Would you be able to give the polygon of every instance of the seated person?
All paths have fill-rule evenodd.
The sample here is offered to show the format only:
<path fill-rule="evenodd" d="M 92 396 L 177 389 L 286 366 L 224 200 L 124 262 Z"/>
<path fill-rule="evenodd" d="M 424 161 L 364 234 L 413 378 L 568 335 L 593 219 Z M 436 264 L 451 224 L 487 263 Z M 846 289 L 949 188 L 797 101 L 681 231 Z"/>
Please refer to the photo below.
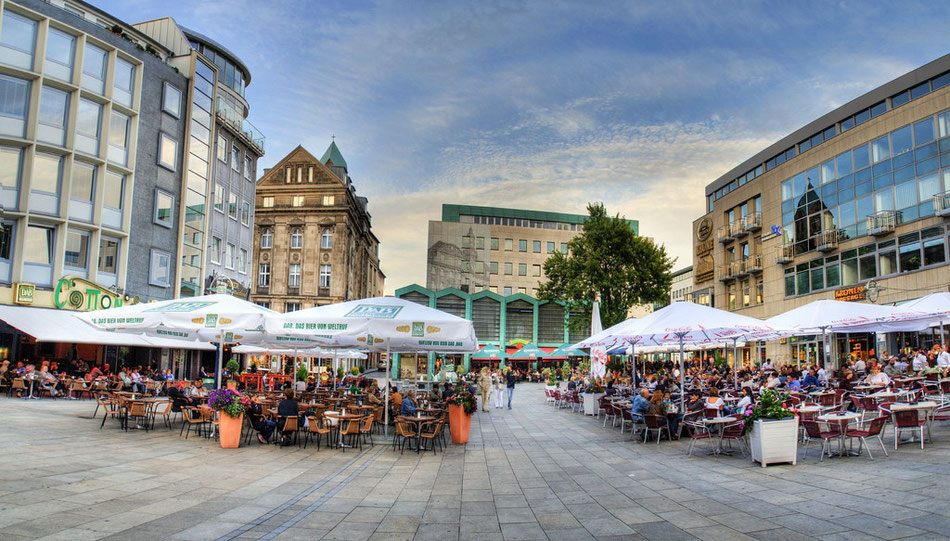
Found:
<path fill-rule="evenodd" d="M 205 392 L 202 379 L 195 379 L 187 389 L 186 387 L 184 394 L 189 405 L 196 406 L 203 402 L 205 396 Z"/>
<path fill-rule="evenodd" d="M 284 432 L 283 430 L 287 417 L 295 417 L 299 415 L 299 407 L 298 403 L 294 397 L 294 391 L 290 387 L 284 390 L 284 399 L 279 402 L 277 410 L 278 418 L 278 425 L 281 431 L 283 437 L 281 445 L 288 445 L 288 433 Z"/>
<path fill-rule="evenodd" d="M 46 390 L 50 393 L 50 396 L 54 398 L 60 394 L 59 390 L 57 388 L 58 381 L 55 376 L 48 371 L 45 365 L 42 365 L 40 369 L 36 374 L 36 379 L 39 383 L 40 387 Z"/>
<path fill-rule="evenodd" d="M 631 415 L 635 422 L 642 422 L 643 418 L 643 415 L 648 414 L 650 406 L 650 402 L 649 398 L 650 394 L 648 388 L 644 388 L 634 397 L 630 411 Z"/>
<path fill-rule="evenodd" d="M 447 400 L 453 393 L 454 395 L 454 390 L 453 386 L 451 382 L 447 382 L 443 391 L 442 392 L 442 398 L 443 400 Z"/>
<path fill-rule="evenodd" d="M 789 377 L 788 385 L 787 387 L 789 391 L 794 391 L 796 392 L 801 391 L 801 384 L 797 378 L 793 375 Z"/>
<path fill-rule="evenodd" d="M 412 415 L 416 413 L 416 407 L 413 400 L 414 392 L 409 392 L 402 401 L 401 406 L 400 413 L 405 416 Z"/>
<path fill-rule="evenodd" d="M 253 428 L 258 432 L 257 438 L 260 443 L 265 444 L 269 441 L 272 433 L 277 424 L 275 421 L 268 419 L 263 416 L 262 406 L 258 403 L 254 402 L 246 411 Z"/>
<path fill-rule="evenodd" d="M 870 374 L 866 377 L 864 381 L 867 385 L 880 386 L 886 386 L 891 383 L 891 379 L 885 374 L 877 366 L 873 366 L 870 371 Z"/>
<path fill-rule="evenodd" d="M 731 415 L 731 410 L 725 406 L 725 403 L 719 395 L 719 392 L 717 388 L 713 387 L 708 390 L 709 395 L 704 402 L 704 409 L 715 409 L 721 417 L 722 414 Z"/>
<path fill-rule="evenodd" d="M 819 385 L 818 379 L 814 369 L 810 369 L 805 376 L 801 382 L 801 389 L 806 391 L 810 391 L 816 389 Z"/>
<path fill-rule="evenodd" d="M 753 393 L 751 387 L 742 387 L 742 396 L 738 402 L 736 407 L 737 411 L 745 411 L 748 407 L 752 405 L 753 401 Z"/>

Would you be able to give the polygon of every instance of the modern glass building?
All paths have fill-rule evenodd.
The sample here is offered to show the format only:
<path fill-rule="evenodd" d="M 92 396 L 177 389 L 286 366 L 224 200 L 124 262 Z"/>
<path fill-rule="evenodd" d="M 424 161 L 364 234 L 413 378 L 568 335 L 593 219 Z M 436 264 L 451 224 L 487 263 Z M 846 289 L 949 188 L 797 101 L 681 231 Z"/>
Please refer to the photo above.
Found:
<path fill-rule="evenodd" d="M 817 299 L 835 298 L 857 302 L 900 303 L 948 287 L 948 218 L 950 214 L 950 54 L 929 63 L 859 97 L 799 129 L 745 161 L 706 187 L 707 214 L 694 222 L 694 297 L 713 298 L 714 306 L 764 319 Z M 911 338 L 895 335 L 841 335 L 830 354 L 837 359 L 847 353 L 864 356 L 875 350 L 895 351 Z M 769 345 L 766 352 L 776 363 L 814 360 L 822 355 L 813 336 Z M 934 338 L 916 337 L 911 339 L 927 341 Z"/>
<path fill-rule="evenodd" d="M 517 342 L 532 342 L 540 347 L 553 349 L 568 343 L 576 343 L 588 337 L 590 332 L 572 331 L 569 326 L 572 313 L 559 302 L 540 300 L 524 294 L 502 296 L 487 290 L 469 294 L 455 287 L 436 291 L 414 284 L 396 290 L 394 296 L 471 320 L 480 346 L 493 345 L 505 349 Z M 413 379 L 418 375 L 427 374 L 430 379 L 442 362 L 463 366 L 467 371 L 473 362 L 470 355 L 400 355 L 396 354 L 391 367 L 393 378 Z"/>

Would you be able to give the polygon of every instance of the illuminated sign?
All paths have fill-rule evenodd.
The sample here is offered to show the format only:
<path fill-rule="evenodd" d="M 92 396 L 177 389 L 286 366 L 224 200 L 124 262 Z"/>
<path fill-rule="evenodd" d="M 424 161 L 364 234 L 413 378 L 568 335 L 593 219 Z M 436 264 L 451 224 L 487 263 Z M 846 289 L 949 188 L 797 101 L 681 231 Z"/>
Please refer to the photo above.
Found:
<path fill-rule="evenodd" d="M 57 308 L 79 311 L 86 311 L 113 308 L 122 306 L 126 304 L 138 304 L 138 297 L 131 297 L 127 295 L 121 295 L 95 283 L 75 276 L 65 276 L 58 281 L 54 290 L 54 303 Z"/>
<path fill-rule="evenodd" d="M 862 301 L 867 299 L 868 291 L 865 285 L 856 286 L 847 288 L 839 289 L 835 291 L 835 300 L 844 301 Z"/>

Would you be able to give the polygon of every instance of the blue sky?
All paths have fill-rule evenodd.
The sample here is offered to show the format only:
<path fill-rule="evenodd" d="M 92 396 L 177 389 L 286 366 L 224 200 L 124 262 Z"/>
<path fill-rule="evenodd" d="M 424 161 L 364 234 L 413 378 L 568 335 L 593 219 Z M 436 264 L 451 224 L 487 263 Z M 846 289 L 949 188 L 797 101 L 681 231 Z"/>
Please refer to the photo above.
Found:
<path fill-rule="evenodd" d="M 174 2 L 93 0 L 94 4 L 130 23 L 168 15 L 224 44 L 241 57 L 253 74 L 247 93 L 253 122 L 267 135 L 267 154 L 260 165 L 267 168 L 300 143 L 319 157 L 335 134 L 359 193 L 369 198 L 388 292 L 412 282 L 424 284 L 427 220 L 440 218 L 442 203 L 481 204 L 583 213 L 588 201 L 604 201 L 609 212 L 640 220 L 640 234 L 653 237 L 679 259 L 676 268 L 691 264 L 691 222 L 703 212 L 703 186 L 767 145 L 826 112 L 895 77 L 947 53 L 945 23 L 950 15 L 950 4 L 909 2 L 654 2 L 486 1 L 474 3 L 404 2 L 256 2 L 249 0 Z"/>

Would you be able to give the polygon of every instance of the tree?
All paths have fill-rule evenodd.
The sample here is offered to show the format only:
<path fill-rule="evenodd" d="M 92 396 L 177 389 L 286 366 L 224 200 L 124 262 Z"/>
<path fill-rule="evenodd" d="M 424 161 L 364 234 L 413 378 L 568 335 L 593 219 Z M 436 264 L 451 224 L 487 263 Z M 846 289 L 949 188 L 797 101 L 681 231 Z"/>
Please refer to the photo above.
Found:
<path fill-rule="evenodd" d="M 590 312 L 581 308 L 588 306 L 599 295 L 601 320 L 605 329 L 626 319 L 629 308 L 637 304 L 667 301 L 672 282 L 671 271 L 674 261 L 669 258 L 664 247 L 635 234 L 626 220 L 619 215 L 610 218 L 603 204 L 588 204 L 589 217 L 585 223 L 583 232 L 568 242 L 569 254 L 556 252 L 545 261 L 544 268 L 547 281 L 539 287 L 538 298 L 565 302 L 568 309 L 581 315 L 570 317 L 571 328 L 579 331 L 590 327 Z"/>

